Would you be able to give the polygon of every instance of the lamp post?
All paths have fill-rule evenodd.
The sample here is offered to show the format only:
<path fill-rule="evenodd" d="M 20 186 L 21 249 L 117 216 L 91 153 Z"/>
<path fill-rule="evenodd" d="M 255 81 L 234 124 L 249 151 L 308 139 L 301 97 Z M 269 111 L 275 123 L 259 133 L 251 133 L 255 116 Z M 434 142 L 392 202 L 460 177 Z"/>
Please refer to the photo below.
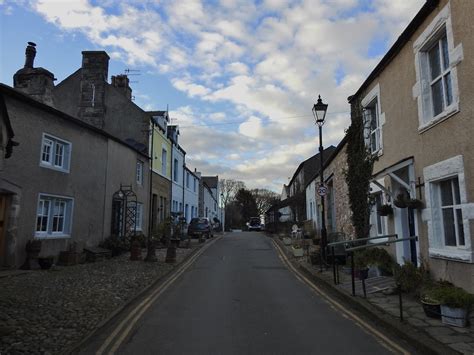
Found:
<path fill-rule="evenodd" d="M 225 208 L 224 199 L 224 195 L 222 192 L 220 196 L 221 198 L 221 204 L 223 204 L 223 209 L 221 209 L 221 213 L 222 229 L 223 235 L 225 232 Z"/>
<path fill-rule="evenodd" d="M 328 105 L 323 103 L 319 94 L 317 104 L 314 104 L 312 109 L 315 120 L 315 122 L 318 126 L 319 130 L 319 144 L 320 166 L 319 172 L 320 178 L 320 184 L 317 190 L 321 198 L 321 245 L 320 243 L 321 251 L 322 260 L 326 260 L 327 233 L 325 219 L 325 202 L 324 198 L 326 191 L 324 187 L 324 161 L 323 156 L 322 133 L 322 128 L 324 124 Z"/>

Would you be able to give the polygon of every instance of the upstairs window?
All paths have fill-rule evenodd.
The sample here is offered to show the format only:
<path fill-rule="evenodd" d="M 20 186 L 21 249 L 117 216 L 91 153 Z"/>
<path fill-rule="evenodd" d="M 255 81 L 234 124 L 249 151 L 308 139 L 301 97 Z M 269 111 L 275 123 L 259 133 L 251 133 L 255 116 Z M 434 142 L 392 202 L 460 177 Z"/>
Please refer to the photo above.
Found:
<path fill-rule="evenodd" d="M 136 181 L 139 185 L 143 185 L 143 170 L 144 164 L 142 161 L 138 160 L 137 159 L 136 168 Z"/>
<path fill-rule="evenodd" d="M 178 164 L 178 160 L 176 159 L 174 159 L 174 163 L 173 176 L 173 180 L 176 182 L 178 182 L 178 176 L 179 174 L 178 167 L 179 169 Z"/>
<path fill-rule="evenodd" d="M 71 143 L 49 135 L 44 134 L 42 141 L 40 164 L 40 166 L 57 170 L 65 172 L 69 172 L 70 160 L 71 147 Z"/>
<path fill-rule="evenodd" d="M 429 67 L 429 82 L 430 88 L 432 116 L 435 117 L 444 111 L 453 101 L 452 83 L 449 59 L 449 53 L 446 33 L 444 30 L 443 32 L 431 48 L 426 51 L 426 56 Z"/>
<path fill-rule="evenodd" d="M 363 112 L 364 118 L 365 131 L 366 131 L 365 137 L 366 141 L 371 153 L 374 154 L 379 151 L 381 146 L 380 141 L 380 127 L 378 111 L 378 102 L 377 97 L 365 107 Z"/>
<path fill-rule="evenodd" d="M 163 175 L 166 176 L 167 176 L 167 153 L 166 149 L 162 149 L 162 158 L 161 163 L 162 165 L 161 170 Z"/>

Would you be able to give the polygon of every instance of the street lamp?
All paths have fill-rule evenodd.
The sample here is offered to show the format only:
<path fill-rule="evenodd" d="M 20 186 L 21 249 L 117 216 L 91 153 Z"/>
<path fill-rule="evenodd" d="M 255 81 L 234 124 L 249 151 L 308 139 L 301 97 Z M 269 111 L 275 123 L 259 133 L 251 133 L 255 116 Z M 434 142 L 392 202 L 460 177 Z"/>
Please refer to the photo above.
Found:
<path fill-rule="evenodd" d="M 222 228 L 222 232 L 224 235 L 225 231 L 225 208 L 224 199 L 224 195 L 222 192 L 220 196 L 221 198 L 221 206 L 222 204 L 224 208 L 222 209 L 221 207 L 221 214 Z"/>
<path fill-rule="evenodd" d="M 320 176 L 320 184 L 317 190 L 321 198 L 321 245 L 320 243 L 321 251 L 322 260 L 326 260 L 327 233 L 325 219 L 325 202 L 324 197 L 326 193 L 326 189 L 324 187 L 324 161 L 323 156 L 322 133 L 322 127 L 325 122 L 325 118 L 328 106 L 328 105 L 323 103 L 319 94 L 317 104 L 314 104 L 312 109 L 315 120 L 315 122 L 318 126 L 319 130 L 319 142 L 320 164 L 319 174 Z"/>

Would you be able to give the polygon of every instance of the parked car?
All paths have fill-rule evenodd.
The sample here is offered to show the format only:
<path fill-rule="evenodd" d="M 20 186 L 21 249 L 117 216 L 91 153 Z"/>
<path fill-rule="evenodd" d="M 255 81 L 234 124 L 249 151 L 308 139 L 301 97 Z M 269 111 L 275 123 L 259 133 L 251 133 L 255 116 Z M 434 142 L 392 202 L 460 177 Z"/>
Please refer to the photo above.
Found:
<path fill-rule="evenodd" d="M 249 222 L 248 225 L 248 230 L 251 231 L 260 231 L 261 229 L 261 219 L 258 217 L 251 217 Z"/>
<path fill-rule="evenodd" d="M 188 236 L 195 237 L 199 238 L 199 237 L 203 236 L 207 238 L 212 237 L 213 237 L 213 235 L 212 231 L 213 231 L 211 222 L 210 222 L 209 218 L 203 217 L 199 217 L 201 218 L 192 218 L 189 224 L 188 229 Z"/>

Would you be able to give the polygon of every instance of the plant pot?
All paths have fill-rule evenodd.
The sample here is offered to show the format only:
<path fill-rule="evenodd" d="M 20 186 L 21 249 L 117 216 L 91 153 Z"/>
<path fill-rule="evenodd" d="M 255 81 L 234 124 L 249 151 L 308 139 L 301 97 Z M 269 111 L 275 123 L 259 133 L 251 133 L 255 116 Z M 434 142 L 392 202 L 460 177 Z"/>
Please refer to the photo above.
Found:
<path fill-rule="evenodd" d="M 469 313 L 467 309 L 463 308 L 456 308 L 450 307 L 446 305 L 441 305 L 441 313 L 442 323 L 445 324 L 460 327 L 466 327 Z"/>
<path fill-rule="evenodd" d="M 440 319 L 441 317 L 441 307 L 439 303 L 427 301 L 421 299 L 422 306 L 425 313 L 428 317 L 436 319 Z"/>
<path fill-rule="evenodd" d="M 404 200 L 394 200 L 393 203 L 396 207 L 401 208 L 407 208 L 408 206 L 408 201 Z"/>
<path fill-rule="evenodd" d="M 292 247 L 293 255 L 296 257 L 303 257 L 304 253 L 304 250 L 301 248 L 296 248 Z"/>
<path fill-rule="evenodd" d="M 41 268 L 41 269 L 45 270 L 50 269 L 53 264 L 54 260 L 54 258 L 52 257 L 40 257 L 39 259 L 38 257 L 38 262 Z"/>
<path fill-rule="evenodd" d="M 410 199 L 408 203 L 408 207 L 412 209 L 423 209 L 424 207 L 424 205 L 422 201 L 417 199 Z"/>
<path fill-rule="evenodd" d="M 292 243 L 292 242 L 291 238 L 285 237 L 283 239 L 283 244 L 287 246 L 291 245 Z"/>

